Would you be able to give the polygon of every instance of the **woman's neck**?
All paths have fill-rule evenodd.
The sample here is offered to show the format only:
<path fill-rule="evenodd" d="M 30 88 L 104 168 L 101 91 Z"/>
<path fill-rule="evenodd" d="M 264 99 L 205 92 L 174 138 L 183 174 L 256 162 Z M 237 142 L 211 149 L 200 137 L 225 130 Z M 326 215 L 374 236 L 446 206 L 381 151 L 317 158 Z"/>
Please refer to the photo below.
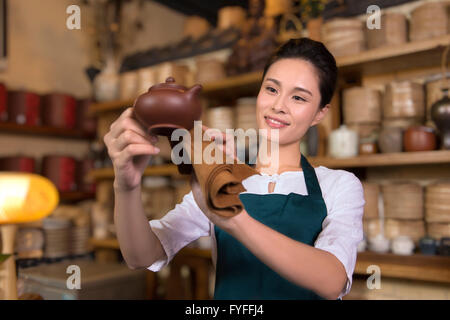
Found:
<path fill-rule="evenodd" d="M 298 142 L 286 145 L 279 145 L 277 150 L 272 151 L 270 147 L 272 143 L 269 140 L 267 144 L 267 152 L 261 152 L 261 149 L 258 150 L 258 155 L 256 161 L 255 169 L 261 173 L 270 174 L 268 175 L 276 174 L 280 174 L 286 171 L 300 171 L 302 170 L 300 162 L 301 158 L 300 146 Z"/>

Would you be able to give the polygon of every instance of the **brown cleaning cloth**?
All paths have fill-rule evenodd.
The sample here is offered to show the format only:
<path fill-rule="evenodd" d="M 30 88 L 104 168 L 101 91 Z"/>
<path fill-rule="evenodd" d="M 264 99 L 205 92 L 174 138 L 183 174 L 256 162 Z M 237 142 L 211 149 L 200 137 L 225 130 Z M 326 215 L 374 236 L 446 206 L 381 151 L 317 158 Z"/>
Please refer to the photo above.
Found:
<path fill-rule="evenodd" d="M 243 163 L 239 163 L 235 160 L 231 163 L 227 163 L 227 159 L 231 160 L 224 151 L 213 148 L 213 152 L 206 151 L 206 155 L 211 155 L 215 159 L 215 151 L 221 151 L 222 162 L 217 163 L 207 164 L 202 156 L 202 164 L 194 164 L 194 127 L 189 131 L 191 140 L 183 140 L 185 149 L 191 157 L 192 165 L 188 164 L 183 164 L 178 167 L 180 173 L 187 174 L 191 173 L 196 175 L 199 184 L 202 191 L 208 207 L 211 211 L 221 216 L 230 217 L 240 213 L 244 207 L 239 198 L 239 193 L 246 190 L 242 184 L 243 180 L 255 174 L 260 174 L 258 171 Z M 202 140 L 201 149 L 196 150 L 204 156 L 203 152 L 207 146 L 215 142 Z M 202 136 L 205 130 L 202 127 Z M 172 147 L 175 145 L 171 143 Z"/>

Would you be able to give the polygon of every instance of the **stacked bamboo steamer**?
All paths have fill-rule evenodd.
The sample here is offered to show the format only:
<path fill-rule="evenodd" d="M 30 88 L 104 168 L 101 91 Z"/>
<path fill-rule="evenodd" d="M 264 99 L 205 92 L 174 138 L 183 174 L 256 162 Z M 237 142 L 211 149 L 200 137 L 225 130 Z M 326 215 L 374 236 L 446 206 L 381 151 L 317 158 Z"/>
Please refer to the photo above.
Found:
<path fill-rule="evenodd" d="M 407 20 L 405 15 L 401 13 L 396 13 L 391 12 L 387 13 L 383 13 L 381 16 L 381 28 L 367 29 L 367 45 L 368 49 L 372 49 L 384 46 L 392 45 L 396 45 L 406 43 L 408 39 L 407 24 Z"/>
<path fill-rule="evenodd" d="M 143 179 L 142 194 L 142 200 L 145 213 L 148 219 L 160 219 L 169 211 L 175 206 L 174 199 L 174 191 L 170 184 L 170 179 L 166 177 L 146 177 Z"/>
<path fill-rule="evenodd" d="M 385 230 L 385 236 L 389 239 L 393 239 L 399 236 L 409 236 L 417 245 L 420 239 L 425 236 L 424 207 L 424 194 L 422 186 L 413 182 L 396 182 L 383 185 L 382 190 L 384 206 Z"/>
<path fill-rule="evenodd" d="M 450 181 L 444 181 L 431 184 L 426 187 L 425 202 L 425 218 L 427 225 L 427 235 L 439 241 L 442 237 L 450 237 Z"/>
<path fill-rule="evenodd" d="M 197 83 L 202 83 L 202 84 L 206 83 L 220 80 L 226 78 L 226 74 L 223 62 L 217 59 L 208 58 L 210 59 L 201 58 L 196 60 L 196 72 L 195 79 Z"/>
<path fill-rule="evenodd" d="M 344 121 L 348 128 L 357 132 L 360 139 L 366 138 L 378 132 L 380 128 L 381 116 L 381 93 L 375 89 L 367 87 L 352 87 L 343 91 L 343 101 Z"/>
<path fill-rule="evenodd" d="M 322 40 L 326 46 L 335 57 L 357 54 L 365 50 L 366 45 L 365 42 L 365 38 L 363 26 L 363 22 L 361 20 L 354 18 L 335 18 L 324 23 L 321 30 Z"/>
<path fill-rule="evenodd" d="M 364 181 L 362 183 L 364 191 L 365 207 L 364 205 L 363 223 L 364 233 L 367 239 L 373 238 L 382 233 L 381 225 L 382 221 L 379 214 L 380 187 L 378 183 Z"/>
<path fill-rule="evenodd" d="M 442 2 L 431 2 L 423 4 L 416 8 L 411 12 L 410 31 L 410 37 L 411 41 L 417 41 L 429 39 L 435 37 L 446 35 L 448 32 L 448 18 L 447 9 L 448 3 Z"/>
<path fill-rule="evenodd" d="M 42 226 L 44 233 L 45 244 L 44 245 L 44 258 L 59 258 L 71 255 L 70 254 L 71 228 L 72 227 L 70 219 L 62 217 L 54 218 L 56 217 L 48 217 L 43 219 Z"/>
<path fill-rule="evenodd" d="M 226 132 L 226 129 L 234 129 L 234 111 L 232 107 L 226 106 L 219 106 L 208 109 L 208 114 L 207 118 L 208 122 L 210 128 L 214 128 L 218 129 L 223 132 Z"/>
<path fill-rule="evenodd" d="M 386 85 L 385 91 L 383 97 L 383 126 L 388 127 L 400 127 L 405 129 L 413 125 L 422 124 L 425 116 L 425 104 L 424 89 L 422 84 L 411 81 L 395 81 Z"/>

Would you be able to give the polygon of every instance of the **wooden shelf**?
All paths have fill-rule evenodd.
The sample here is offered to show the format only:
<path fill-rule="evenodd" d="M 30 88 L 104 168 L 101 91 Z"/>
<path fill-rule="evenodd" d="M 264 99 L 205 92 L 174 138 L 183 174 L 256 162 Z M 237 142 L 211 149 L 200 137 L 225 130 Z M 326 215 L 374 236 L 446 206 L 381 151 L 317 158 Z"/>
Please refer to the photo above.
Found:
<path fill-rule="evenodd" d="M 447 35 L 421 41 L 410 42 L 402 44 L 382 47 L 368 50 L 356 55 L 340 57 L 336 59 L 340 74 L 343 75 L 356 73 L 360 75 L 372 75 L 386 73 L 392 73 L 404 70 L 411 69 L 411 65 L 415 68 L 422 68 L 440 66 L 443 52 L 446 46 L 450 44 L 450 35 Z"/>
<path fill-rule="evenodd" d="M 450 283 L 450 257 L 442 256 L 428 256 L 419 254 L 415 254 L 410 256 L 403 256 L 392 254 L 379 254 L 372 252 L 360 252 L 358 255 L 354 274 L 361 275 L 365 275 L 369 276 L 366 269 L 371 265 L 375 265 L 379 267 L 381 272 L 381 277 L 387 277 L 413 280 L 439 282 L 442 283 Z"/>
<path fill-rule="evenodd" d="M 450 257 L 442 256 L 428 256 L 419 254 L 415 254 L 410 256 L 404 256 L 392 254 L 380 254 L 372 252 L 362 252 L 358 254 L 354 274 L 357 275 L 364 275 L 369 276 L 366 269 L 371 265 L 376 265 L 380 267 L 381 273 L 381 277 L 390 277 L 394 278 L 445 283 L 450 283 Z M 205 259 L 211 258 L 211 250 L 192 248 L 183 248 L 178 254 Z M 111 249 L 119 249 L 119 244 L 117 239 L 90 239 L 90 243 L 96 248 Z"/>
<path fill-rule="evenodd" d="M 450 150 L 435 150 L 437 151 L 415 152 L 408 152 L 381 154 L 366 155 L 349 158 L 311 157 L 309 159 L 313 166 L 323 166 L 331 169 L 342 168 L 372 167 L 383 166 L 416 165 L 431 164 L 446 163 L 450 163 Z M 176 165 L 170 164 L 148 167 L 144 172 L 144 176 L 169 176 L 181 178 L 188 176 L 179 174 Z M 89 174 L 94 180 L 114 179 L 114 170 L 111 168 L 95 169 Z"/>
<path fill-rule="evenodd" d="M 52 127 L 44 126 L 38 126 L 22 125 L 14 123 L 4 122 L 0 122 L 0 132 L 7 133 L 29 135 L 48 136 L 56 138 L 73 139 L 93 139 L 95 136 L 90 136 L 78 130 L 69 129 Z"/>
<path fill-rule="evenodd" d="M 337 63 L 340 75 L 369 75 L 385 73 L 392 73 L 397 71 L 410 69 L 413 64 L 415 68 L 422 68 L 434 66 L 439 66 L 441 62 L 441 56 L 446 45 L 450 45 L 450 35 L 446 35 L 441 37 L 391 46 L 383 47 L 365 51 L 355 55 L 340 57 L 336 58 Z M 235 97 L 245 95 L 256 95 L 258 91 L 262 77 L 262 72 L 255 72 L 244 74 L 209 83 L 204 84 L 203 95 L 207 97 Z M 122 109 L 133 105 L 134 100 L 118 100 L 109 102 L 92 104 L 90 108 L 91 113 L 99 113 Z"/>
<path fill-rule="evenodd" d="M 181 178 L 182 177 L 186 177 L 188 176 L 179 174 L 177 166 L 172 164 L 166 164 L 168 165 L 149 166 L 144 172 L 143 176 L 168 176 Z M 95 179 L 96 181 L 101 180 L 110 179 L 114 179 L 114 168 L 104 168 L 102 169 L 96 169 L 90 172 L 89 177 Z"/>
<path fill-rule="evenodd" d="M 389 166 L 408 165 L 434 164 L 441 163 L 450 163 L 450 150 L 435 150 L 437 151 L 414 152 L 389 153 L 383 154 L 366 155 L 349 158 L 341 158 L 341 159 L 325 157 L 310 157 L 311 163 L 315 166 L 323 166 L 329 168 L 341 168 L 364 167 Z"/>

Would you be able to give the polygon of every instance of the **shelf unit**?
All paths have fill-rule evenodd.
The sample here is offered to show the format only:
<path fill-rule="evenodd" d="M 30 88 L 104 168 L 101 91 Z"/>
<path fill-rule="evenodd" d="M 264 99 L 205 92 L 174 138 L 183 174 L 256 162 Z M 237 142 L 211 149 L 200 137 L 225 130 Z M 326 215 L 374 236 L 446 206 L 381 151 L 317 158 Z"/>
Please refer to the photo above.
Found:
<path fill-rule="evenodd" d="M 388 277 L 404 279 L 437 282 L 450 284 L 450 257 L 444 256 L 428 256 L 419 254 L 415 254 L 410 256 L 401 256 L 393 254 L 382 254 L 367 251 L 358 253 L 357 263 L 356 264 L 354 274 L 364 276 L 370 276 L 371 274 L 367 272 L 367 268 L 372 265 L 376 265 L 380 267 L 382 277 Z M 96 248 L 120 250 L 118 240 L 113 238 L 109 239 L 95 239 L 91 238 L 89 243 Z M 177 255 L 192 256 L 204 259 L 211 258 L 211 250 L 185 247 Z"/>
<path fill-rule="evenodd" d="M 409 73 L 411 69 L 425 71 L 439 67 L 441 62 L 441 56 L 446 46 L 450 44 L 450 34 L 442 37 L 369 50 L 353 56 L 340 57 L 336 59 L 339 70 L 339 74 L 344 83 L 361 83 L 366 77 L 370 79 L 403 73 Z M 333 169 L 341 169 L 370 171 L 370 176 L 376 176 L 379 172 L 388 171 L 387 176 L 394 171 L 399 171 L 399 176 L 415 176 L 418 167 L 427 168 L 426 174 L 432 172 L 437 178 L 442 176 L 442 166 L 450 168 L 450 150 L 436 150 L 424 152 L 409 152 L 367 155 L 339 159 L 327 157 L 313 157 L 309 158 L 313 166 L 323 166 Z M 368 276 L 366 268 L 370 265 L 379 265 L 382 271 L 382 276 L 412 280 L 439 282 L 450 284 L 450 258 L 441 256 L 426 256 L 417 254 L 410 256 L 400 256 L 392 254 L 378 254 L 371 252 L 363 252 L 358 254 L 355 271 L 355 275 Z M 207 99 L 227 99 L 247 95 L 256 95 L 262 76 L 262 72 L 252 72 L 210 83 L 204 84 L 202 94 Z M 116 112 L 133 105 L 134 101 L 128 100 L 94 104 L 91 106 L 90 113 L 101 115 L 110 112 Z M 144 175 L 159 175 L 178 176 L 176 166 L 169 164 L 162 167 L 148 167 Z M 119 249 L 117 239 L 97 240 L 92 239 L 92 244 L 96 247 L 100 248 Z M 111 168 L 92 171 L 93 178 L 98 179 L 114 179 L 114 172 Z M 179 254 L 199 255 L 203 258 L 208 255 L 210 251 L 192 251 L 199 249 L 184 248 Z"/>

